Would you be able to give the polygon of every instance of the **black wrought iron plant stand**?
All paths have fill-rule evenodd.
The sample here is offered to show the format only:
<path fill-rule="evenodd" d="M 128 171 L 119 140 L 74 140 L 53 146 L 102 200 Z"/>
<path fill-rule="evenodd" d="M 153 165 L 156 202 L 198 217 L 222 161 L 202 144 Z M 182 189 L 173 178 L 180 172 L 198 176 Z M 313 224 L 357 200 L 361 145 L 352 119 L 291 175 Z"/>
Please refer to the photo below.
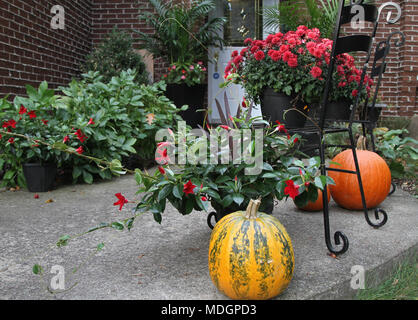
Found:
<path fill-rule="evenodd" d="M 353 124 L 361 124 L 364 135 L 370 134 L 373 151 L 375 151 L 373 132 L 378 116 L 376 118 L 376 101 L 378 92 L 386 67 L 386 58 L 390 51 L 393 36 L 398 35 L 401 39 L 395 42 L 395 46 L 400 47 L 404 42 L 404 35 L 398 31 L 391 33 L 387 39 L 378 43 L 376 47 L 371 74 L 371 79 L 377 79 L 373 97 L 370 103 L 368 98 L 360 109 L 361 95 L 372 51 L 372 47 L 378 26 L 379 17 L 383 9 L 388 6 L 394 6 L 398 11 L 397 16 L 391 19 L 392 12 L 387 13 L 387 23 L 396 23 L 400 17 L 400 7 L 396 3 L 390 2 L 385 3 L 379 8 L 371 4 L 364 4 L 362 0 L 351 0 L 349 6 L 344 6 L 344 0 L 340 0 L 337 19 L 333 39 L 333 44 L 330 62 L 320 110 L 318 126 L 308 125 L 301 129 L 292 130 L 304 134 L 317 134 L 319 138 L 319 145 L 312 147 L 318 150 L 321 161 L 321 174 L 326 175 L 328 171 L 336 171 L 356 175 L 361 195 L 363 210 L 367 223 L 374 228 L 379 228 L 386 224 L 388 217 L 387 212 L 380 208 L 374 208 L 375 222 L 370 219 L 365 197 L 353 133 Z M 358 94 L 352 106 L 350 119 L 342 122 L 348 124 L 344 127 L 331 127 L 326 119 L 327 109 L 336 57 L 341 53 L 364 52 L 366 56 L 362 71 L 361 78 L 358 88 Z M 342 254 L 348 250 L 349 244 L 347 236 L 341 231 L 334 232 L 334 245 L 332 241 L 329 218 L 328 192 L 326 184 L 323 190 L 323 212 L 325 235 L 325 240 L 328 250 L 335 255 Z M 355 167 L 353 171 L 326 166 L 325 149 L 331 147 L 336 147 L 352 150 Z M 365 22 L 370 22 L 374 25 L 371 35 L 359 34 L 344 36 L 340 36 L 341 26 L 351 22 L 354 18 L 361 19 Z M 350 141 L 349 145 L 326 144 L 324 137 L 329 134 L 342 133 L 348 133 Z M 354 119 L 358 111 L 358 119 Z"/>

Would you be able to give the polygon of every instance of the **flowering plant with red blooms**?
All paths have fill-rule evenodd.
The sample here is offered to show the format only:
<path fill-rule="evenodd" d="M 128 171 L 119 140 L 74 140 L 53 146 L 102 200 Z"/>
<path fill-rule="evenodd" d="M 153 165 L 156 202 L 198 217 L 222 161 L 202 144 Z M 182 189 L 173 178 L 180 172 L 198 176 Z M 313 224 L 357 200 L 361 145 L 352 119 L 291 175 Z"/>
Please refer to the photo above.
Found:
<path fill-rule="evenodd" d="M 211 161 L 217 156 L 209 153 L 206 163 L 192 161 L 188 158 L 184 165 L 172 167 L 178 157 L 179 140 L 184 146 L 184 136 L 180 133 L 171 132 L 171 138 L 157 145 L 156 159 L 160 165 L 151 176 L 137 169 L 136 179 L 140 187 L 139 192 L 146 193 L 137 206 L 137 211 L 148 211 L 152 212 L 156 221 L 161 222 L 162 216 L 168 202 L 182 214 L 189 214 L 194 210 L 199 211 L 208 210 L 210 205 L 217 211 L 227 211 L 231 212 L 244 209 L 252 198 L 262 197 L 262 205 L 261 210 L 265 210 L 274 199 L 280 200 L 288 196 L 296 197 L 296 191 L 290 191 L 285 181 L 292 180 L 294 190 L 300 182 L 294 174 L 296 169 L 298 175 L 301 168 L 308 172 L 302 162 L 296 159 L 299 145 L 299 135 L 290 135 L 282 124 L 278 123 L 265 129 L 262 167 L 260 174 L 247 174 L 246 169 L 254 166 L 243 161 L 239 164 L 232 162 L 223 165 L 220 161 Z M 229 137 L 236 128 L 249 129 L 257 118 L 251 118 L 246 122 L 246 109 L 239 118 L 230 117 L 232 124 L 219 126 L 215 128 L 208 127 L 209 132 Z M 202 136 L 194 140 L 186 140 L 186 153 L 190 155 L 190 150 L 206 140 Z M 306 186 L 298 187 L 298 192 L 303 193 Z"/>
<path fill-rule="evenodd" d="M 316 202 L 318 195 L 318 189 L 323 190 L 326 183 L 327 185 L 336 185 L 332 178 L 320 174 L 320 157 L 313 157 L 304 161 L 293 159 L 289 162 L 287 179 L 282 183 L 282 187 L 284 187 L 284 192 L 285 196 L 292 198 L 298 207 L 304 207 L 310 202 Z"/>
<path fill-rule="evenodd" d="M 162 80 L 166 81 L 166 83 L 173 84 L 185 84 L 190 87 L 195 85 L 204 83 L 207 74 L 207 70 L 202 61 L 195 62 L 197 63 L 190 62 L 182 63 L 178 62 L 173 64 L 168 67 L 168 73 L 164 74 Z"/>
<path fill-rule="evenodd" d="M 242 85 L 245 89 L 249 98 L 258 103 L 265 88 L 270 88 L 279 93 L 283 93 L 289 96 L 297 96 L 306 103 L 319 102 L 322 96 L 329 65 L 333 41 L 326 38 L 321 38 L 320 32 L 317 28 L 309 29 L 303 25 L 298 27 L 296 31 L 290 31 L 284 34 L 282 33 L 270 34 L 263 40 L 246 39 L 243 44 L 247 46 L 239 52 L 234 50 L 225 70 L 225 81 L 224 86 L 233 83 Z M 354 58 L 348 54 L 340 54 L 337 59 L 332 81 L 333 85 L 329 101 L 337 101 L 343 99 L 353 100 L 356 95 L 356 90 L 360 81 L 361 71 L 356 68 Z M 364 80 L 364 92 L 370 92 L 371 80 L 366 76 Z"/>
<path fill-rule="evenodd" d="M 62 154 L 58 151 L 38 142 L 38 139 L 51 144 L 61 140 L 64 136 L 61 125 L 56 118 L 56 110 L 52 107 L 55 103 L 56 99 L 53 90 L 49 90 L 46 82 L 42 82 L 38 90 L 28 85 L 27 90 L 28 99 L 17 96 L 12 102 L 8 101 L 6 97 L 0 100 L 0 149 L 2 152 L 0 155 L 0 169 L 4 174 L 0 186 L 14 187 L 17 186 L 24 187 L 26 183 L 23 175 L 22 164 L 27 163 L 41 163 L 39 164 L 52 163 L 59 164 L 62 159 Z"/>

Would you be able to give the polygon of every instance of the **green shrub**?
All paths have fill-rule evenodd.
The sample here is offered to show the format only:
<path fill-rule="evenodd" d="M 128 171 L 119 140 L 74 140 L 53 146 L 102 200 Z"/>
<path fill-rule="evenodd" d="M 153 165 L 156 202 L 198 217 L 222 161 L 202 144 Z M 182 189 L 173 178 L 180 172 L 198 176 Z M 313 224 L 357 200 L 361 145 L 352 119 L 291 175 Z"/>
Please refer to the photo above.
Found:
<path fill-rule="evenodd" d="M 407 136 L 408 130 L 404 129 L 388 130 L 385 128 L 378 128 L 374 130 L 376 137 L 376 148 L 378 152 L 387 162 L 390 168 L 393 177 L 397 178 L 408 177 L 416 177 L 416 171 L 418 167 L 418 141 L 412 138 Z"/>
<path fill-rule="evenodd" d="M 130 155 L 138 153 L 141 159 L 154 159 L 156 146 L 155 135 L 159 129 L 173 127 L 181 118 L 178 114 L 179 110 L 164 95 L 165 83 L 161 82 L 150 85 L 140 84 L 135 81 L 137 75 L 135 71 L 129 69 L 107 82 L 103 82 L 103 77 L 97 72 L 83 73 L 81 81 L 73 80 L 66 88 L 60 88 L 64 95 L 56 96 L 52 90 L 48 90 L 46 81 L 37 90 L 27 85 L 28 98 L 16 97 L 13 103 L 8 102 L 6 97 L 0 100 L 0 131 L 0 171 L 3 171 L 1 185 L 5 187 L 25 186 L 25 180 L 22 171 L 22 164 L 28 162 L 51 162 L 62 168 L 71 170 L 73 182 L 83 181 L 90 184 L 97 178 L 108 179 L 112 178 L 112 171 L 108 168 L 101 168 L 92 160 L 58 151 L 71 148 L 74 154 L 77 148 L 81 153 L 108 161 L 121 161 Z M 13 137 L 13 142 L 9 141 L 8 129 L 11 133 L 23 135 Z M 49 144 L 37 143 L 30 139 L 38 139 Z M 37 117 L 30 117 L 29 112 L 35 113 Z M 59 149 L 51 148 L 52 144 Z"/>
<path fill-rule="evenodd" d="M 88 137 L 84 144 L 84 149 L 86 153 L 108 161 L 115 159 L 120 161 L 131 154 L 136 153 L 143 159 L 153 159 L 155 151 L 155 134 L 159 129 L 172 127 L 181 118 L 178 114 L 179 110 L 164 96 L 165 86 L 163 82 L 152 85 L 141 85 L 136 82 L 136 72 L 132 70 L 121 71 L 120 76 L 112 78 L 110 82 L 103 82 L 103 77 L 97 72 L 84 73 L 81 81 L 73 80 L 67 88 L 61 88 L 64 95 L 61 100 L 63 122 L 71 123 L 74 129 L 81 129 L 83 134 Z M 65 155 L 65 167 L 73 168 L 73 181 L 75 182 L 81 179 L 88 183 L 92 182 L 94 175 L 98 175 L 105 180 L 112 177 L 110 170 L 99 170 L 94 163 L 89 163 L 86 159 Z M 78 147 L 80 140 L 73 136 L 69 142 L 71 146 Z M 90 119 L 94 121 L 94 125 L 87 125 Z"/>
<path fill-rule="evenodd" d="M 56 141 L 62 140 L 65 133 L 65 126 L 62 126 L 57 117 L 56 101 L 58 97 L 55 95 L 53 90 L 49 90 L 47 82 L 42 82 L 38 90 L 29 85 L 26 86 L 28 98 L 16 96 L 12 104 L 9 102 L 6 97 L 0 100 L 0 121 L 2 133 L 0 133 L 0 171 L 4 172 L 0 183 L 0 187 L 6 187 L 25 186 L 25 180 L 23 175 L 22 164 L 27 163 L 42 163 L 40 164 L 53 163 L 60 164 L 63 155 L 57 150 L 53 150 L 50 147 L 34 141 L 38 139 L 52 145 Z M 17 134 L 22 136 L 11 136 L 4 132 Z M 27 140 L 24 136 L 32 137 L 35 140 Z"/>
<path fill-rule="evenodd" d="M 81 68 L 83 72 L 98 71 L 103 77 L 102 82 L 109 82 L 113 76 L 118 76 L 121 71 L 129 69 L 136 69 L 138 72 L 134 80 L 139 83 L 148 83 L 148 73 L 146 70 L 145 65 L 140 54 L 137 53 L 133 48 L 133 39 L 127 33 L 113 29 L 108 38 L 101 43 L 91 54 L 87 56 L 85 64 Z"/>

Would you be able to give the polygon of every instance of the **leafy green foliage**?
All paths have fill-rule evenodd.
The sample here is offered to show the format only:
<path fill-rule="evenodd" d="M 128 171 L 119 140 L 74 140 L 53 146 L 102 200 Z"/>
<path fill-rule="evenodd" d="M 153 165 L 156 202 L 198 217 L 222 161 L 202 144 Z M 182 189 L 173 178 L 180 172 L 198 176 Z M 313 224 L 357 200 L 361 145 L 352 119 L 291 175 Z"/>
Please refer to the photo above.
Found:
<path fill-rule="evenodd" d="M 150 0 L 149 2 L 154 10 L 144 9 L 140 12 L 139 19 L 154 29 L 155 33 L 146 33 L 142 31 L 136 31 L 139 35 L 139 41 L 142 43 L 141 48 L 146 49 L 156 57 L 164 57 L 168 62 L 172 64 L 176 62 L 183 63 L 194 61 L 206 61 L 207 57 L 207 48 L 210 46 L 222 46 L 224 40 L 217 34 L 222 31 L 222 27 L 226 21 L 225 18 L 216 18 L 205 20 L 210 12 L 214 10 L 217 4 L 212 0 L 194 0 L 189 3 L 184 2 L 176 3 L 174 1 Z"/>
<path fill-rule="evenodd" d="M 0 171 L 2 175 L 1 187 L 25 186 L 22 164 L 27 162 L 46 163 L 54 163 L 59 167 L 71 170 L 73 182 L 81 181 L 91 184 L 96 178 L 107 179 L 126 173 L 121 164 L 123 159 L 134 153 L 138 153 L 142 159 L 154 159 L 155 149 L 155 134 L 159 129 L 172 127 L 181 118 L 178 114 L 179 110 L 164 96 L 165 82 L 148 85 L 140 84 L 135 80 L 137 73 L 129 69 L 107 82 L 102 82 L 103 77 L 97 72 L 84 73 L 82 81 L 73 80 L 67 88 L 61 88 L 64 96 L 56 96 L 53 91 L 48 89 L 47 83 L 43 82 L 37 90 L 27 85 L 28 98 L 16 97 L 12 104 L 5 99 L 0 100 L 1 107 L 0 130 L 4 133 L 0 137 Z M 21 136 L 11 137 L 6 130 Z M 91 155 L 78 158 L 77 153 Z"/>
<path fill-rule="evenodd" d="M 102 82 L 109 82 L 113 76 L 118 76 L 123 71 L 130 69 L 135 69 L 137 73 L 134 80 L 139 83 L 148 83 L 148 73 L 146 70 L 145 65 L 140 54 L 137 53 L 133 48 L 133 40 L 130 35 L 122 31 L 118 31 L 115 27 L 109 35 L 107 39 L 100 43 L 98 47 L 94 49 L 92 53 L 87 56 L 86 61 L 81 68 L 83 72 L 98 71 L 102 77 Z"/>
<path fill-rule="evenodd" d="M 391 171 L 392 176 L 396 178 L 407 177 L 416 177 L 418 165 L 418 141 L 412 138 L 407 136 L 409 130 L 405 129 L 389 130 L 385 128 L 378 128 L 375 130 L 376 140 L 376 147 L 378 152 L 387 162 Z"/>
<path fill-rule="evenodd" d="M 1 129 L 13 133 L 31 137 L 31 140 L 4 134 L 0 136 L 0 171 L 4 172 L 0 187 L 14 187 L 16 186 L 25 187 L 26 183 L 23 175 L 22 164 L 27 163 L 39 163 L 43 164 L 52 163 L 57 163 L 62 156 L 60 152 L 42 144 L 35 142 L 39 139 L 48 143 L 53 143 L 58 140 L 62 140 L 65 130 L 60 124 L 57 117 L 56 102 L 58 97 L 54 95 L 54 91 L 49 89 L 47 82 L 42 82 L 37 90 L 28 84 L 26 87 L 28 97 L 22 97 L 16 96 L 12 103 L 8 101 L 6 97 L 0 100 L 1 111 L 0 118 Z"/>
<path fill-rule="evenodd" d="M 136 82 L 136 72 L 132 70 L 121 71 L 120 76 L 112 78 L 110 82 L 102 82 L 103 77 L 97 72 L 84 73 L 82 81 L 72 81 L 68 88 L 62 88 L 64 95 L 60 101 L 63 120 L 70 124 L 75 128 L 82 128 L 83 133 L 88 137 L 84 144 L 84 151 L 96 157 L 113 163 L 117 166 L 111 170 L 99 170 L 95 163 L 82 158 L 65 155 L 64 162 L 65 166 L 73 169 L 73 181 L 83 180 L 87 183 L 92 183 L 95 176 L 99 176 L 103 179 L 110 179 L 113 173 L 118 173 L 117 167 L 121 168 L 122 158 L 138 152 L 143 159 L 153 159 L 155 151 L 155 134 L 161 128 L 167 128 L 173 126 L 177 120 L 181 119 L 178 115 L 178 109 L 164 96 L 165 84 L 161 82 L 153 85 L 141 85 Z M 68 145 L 75 147 L 79 144 L 78 139 L 71 137 Z M 89 119 L 93 120 L 94 124 L 88 125 Z"/>
<path fill-rule="evenodd" d="M 267 7 L 263 9 L 263 16 L 264 26 L 267 28 L 287 31 L 294 30 L 300 25 L 304 25 L 311 29 L 312 28 L 318 28 L 320 31 L 322 36 L 326 38 L 332 38 L 338 12 L 339 0 L 300 0 L 298 1 L 280 1 L 277 7 Z M 346 0 L 344 5 L 349 5 L 351 0 Z M 364 1 L 364 3 L 371 3 L 375 2 L 371 0 L 369 1 Z"/>
<path fill-rule="evenodd" d="M 154 214 L 154 219 L 160 223 L 168 201 L 183 215 L 189 214 L 194 210 L 200 211 L 207 210 L 209 201 L 215 210 L 227 210 L 231 212 L 244 209 L 251 199 L 262 197 L 262 207 L 275 198 L 280 200 L 287 196 L 284 182 L 292 178 L 301 180 L 298 169 L 304 168 L 304 163 L 296 159 L 294 155 L 298 153 L 297 135 L 293 136 L 280 134 L 277 128 L 268 127 L 265 132 L 262 150 L 256 150 L 254 140 L 250 141 L 244 137 L 242 143 L 245 149 L 255 156 L 257 152 L 262 152 L 263 156 L 260 171 L 256 174 L 249 174 L 247 169 L 254 167 L 254 163 L 245 160 L 245 155 L 223 165 L 218 156 L 228 151 L 213 152 L 203 156 L 208 158 L 197 163 L 190 160 L 190 155 L 197 150 L 205 150 L 208 146 L 206 136 L 197 137 L 186 140 L 185 146 L 188 157 L 185 165 L 174 170 L 168 165 L 164 165 L 151 176 L 138 170 L 136 174 L 136 181 L 140 186 L 138 193 L 146 193 L 137 206 L 137 211 L 149 211 Z M 181 133 L 173 134 L 171 139 L 159 145 L 158 153 L 163 154 L 166 149 L 169 157 L 174 157 L 179 154 L 179 149 L 174 146 L 184 145 L 184 137 Z M 258 118 L 247 118 L 247 110 L 243 110 L 239 118 L 230 118 L 233 128 L 251 129 Z M 209 129 L 209 133 L 223 137 L 231 142 L 231 138 L 232 128 L 223 125 L 213 129 Z M 309 168 L 309 170 L 317 164 L 316 159 Z M 305 186 L 300 185 L 300 192 L 304 192 Z M 232 152 L 230 148 L 228 152 Z"/>

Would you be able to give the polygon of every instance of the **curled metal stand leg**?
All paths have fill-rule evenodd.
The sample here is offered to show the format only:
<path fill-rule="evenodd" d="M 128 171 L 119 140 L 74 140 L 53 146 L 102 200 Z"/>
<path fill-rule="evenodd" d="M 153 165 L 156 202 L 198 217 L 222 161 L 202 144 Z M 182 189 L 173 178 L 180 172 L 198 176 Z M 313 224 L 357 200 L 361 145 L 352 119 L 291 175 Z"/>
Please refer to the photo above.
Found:
<path fill-rule="evenodd" d="M 345 253 L 349 247 L 349 242 L 347 237 L 344 233 L 340 231 L 336 231 L 334 234 L 334 241 L 336 246 L 343 245 L 338 249 L 332 244 L 331 237 L 329 219 L 329 208 L 327 198 L 328 200 L 327 189 L 327 185 L 325 185 L 323 191 L 323 213 L 324 221 L 325 239 L 326 245 L 329 251 L 334 254 L 337 255 Z M 321 169 L 321 174 L 326 176 L 325 157 L 324 148 L 321 142 L 320 147 Z M 319 136 L 322 141 L 322 135 Z"/>
<path fill-rule="evenodd" d="M 327 186 L 324 187 L 323 194 L 323 210 L 324 220 L 325 236 L 325 240 L 328 250 L 336 255 L 345 253 L 349 247 L 349 242 L 347 237 L 344 233 L 340 231 L 336 231 L 334 234 L 334 241 L 336 246 L 340 246 L 342 243 L 342 247 L 339 249 L 333 246 L 331 239 L 329 221 L 329 211 L 327 197 Z"/>
<path fill-rule="evenodd" d="M 369 225 L 375 228 L 379 228 L 384 225 L 386 224 L 388 218 L 387 215 L 386 211 L 380 208 L 375 208 L 374 211 L 374 215 L 376 220 L 378 221 L 380 220 L 380 222 L 376 223 L 372 222 L 369 218 L 368 213 L 368 209 L 367 212 L 365 215 L 366 220 Z M 382 217 L 384 218 L 380 219 L 379 214 L 380 213 L 384 216 Z"/>
<path fill-rule="evenodd" d="M 385 224 L 386 224 L 387 220 L 387 213 L 383 209 L 377 208 L 374 209 L 374 213 L 375 217 L 379 222 L 375 223 L 370 220 L 369 215 L 369 211 L 367 207 L 361 175 L 358 161 L 356 149 L 354 145 L 354 140 L 352 135 L 351 128 L 350 129 L 350 133 L 349 131 L 352 148 L 353 157 L 356 169 L 356 173 L 361 196 L 363 209 L 365 217 L 366 220 L 369 225 L 375 228 L 379 228 Z M 379 217 L 379 213 L 383 213 L 383 219 L 380 221 Z"/>
<path fill-rule="evenodd" d="M 391 183 L 392 189 L 389 193 L 388 196 L 392 195 L 396 190 L 396 186 L 395 183 L 391 182 L 393 183 Z"/>
<path fill-rule="evenodd" d="M 209 227 L 209 228 L 213 229 L 214 227 L 214 225 L 212 223 L 212 218 L 216 219 L 215 220 L 215 225 L 217 221 L 218 222 L 216 217 L 216 213 L 215 212 L 211 212 L 210 214 L 209 212 L 207 219 L 207 223 Z"/>

